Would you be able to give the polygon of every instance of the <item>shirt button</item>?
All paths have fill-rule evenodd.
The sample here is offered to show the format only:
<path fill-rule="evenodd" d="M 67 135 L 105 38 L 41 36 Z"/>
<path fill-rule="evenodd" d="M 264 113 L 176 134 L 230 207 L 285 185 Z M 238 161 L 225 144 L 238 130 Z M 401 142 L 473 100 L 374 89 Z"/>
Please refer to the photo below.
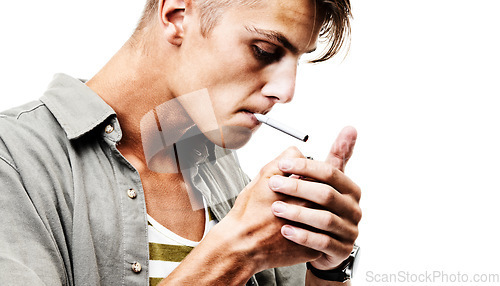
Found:
<path fill-rule="evenodd" d="M 132 199 L 135 199 L 137 196 L 137 191 L 136 193 L 135 189 L 132 189 L 132 188 L 128 190 L 127 193 L 128 197 Z"/>
<path fill-rule="evenodd" d="M 140 273 L 142 271 L 142 267 L 140 263 L 138 262 L 134 262 L 131 267 L 133 272 L 138 273 Z"/>
<path fill-rule="evenodd" d="M 112 133 L 114 131 L 114 127 L 111 125 L 107 125 L 105 128 L 105 132 L 108 134 Z"/>

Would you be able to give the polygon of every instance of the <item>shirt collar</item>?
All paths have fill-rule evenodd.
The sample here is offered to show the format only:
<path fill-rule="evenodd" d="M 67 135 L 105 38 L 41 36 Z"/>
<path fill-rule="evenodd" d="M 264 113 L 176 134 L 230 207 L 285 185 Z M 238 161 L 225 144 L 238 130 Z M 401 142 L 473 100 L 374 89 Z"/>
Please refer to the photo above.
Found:
<path fill-rule="evenodd" d="M 60 73 L 55 75 L 44 94 L 40 99 L 52 113 L 66 133 L 69 140 L 76 139 L 92 130 L 112 116 L 116 116 L 114 110 L 99 96 L 82 81 L 65 74 Z M 192 126 L 177 143 L 188 148 L 184 149 L 191 150 L 191 155 L 194 150 L 194 163 L 201 163 L 205 161 L 214 162 L 217 157 L 215 153 L 216 146 L 204 136 L 202 132 L 195 126 Z"/>
<path fill-rule="evenodd" d="M 45 93 L 40 99 L 48 108 L 57 120 L 66 133 L 68 139 L 72 140 L 81 136 L 92 130 L 111 116 L 116 116 L 114 110 L 107 104 L 92 90 L 82 81 L 69 76 L 65 74 L 56 74 Z"/>

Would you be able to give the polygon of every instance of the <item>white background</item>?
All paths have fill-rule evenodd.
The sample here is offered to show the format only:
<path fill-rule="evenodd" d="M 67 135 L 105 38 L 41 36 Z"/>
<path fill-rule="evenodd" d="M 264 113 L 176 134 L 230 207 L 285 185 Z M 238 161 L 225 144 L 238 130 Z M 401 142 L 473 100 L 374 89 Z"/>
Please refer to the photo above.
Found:
<path fill-rule="evenodd" d="M 413 0 L 352 0 L 354 15 L 351 50 L 346 60 L 317 65 L 300 65 L 295 101 L 272 112 L 273 117 L 308 133 L 312 139 L 304 144 L 263 126 L 248 146 L 238 153 L 245 169 L 253 177 L 261 166 L 276 156 L 287 146 L 296 145 L 305 153 L 319 159 L 325 156 L 338 131 L 345 125 L 355 125 L 359 133 L 356 150 L 345 172 L 363 188 L 362 207 L 364 211 L 358 242 L 362 247 L 362 257 L 356 285 L 376 285 L 367 281 L 367 271 L 380 274 L 407 271 L 417 274 L 427 271 L 445 271 L 450 274 L 499 273 L 500 235 L 497 230 L 500 213 L 499 201 L 500 145 L 498 101 L 499 96 L 500 35 L 500 2 L 493 0 Z M 131 33 L 142 9 L 143 1 L 92 0 L 84 1 L 27 1 L 0 1 L 0 109 L 3 110 L 40 97 L 55 72 L 63 72 L 79 78 L 91 78 L 121 46 Z"/>

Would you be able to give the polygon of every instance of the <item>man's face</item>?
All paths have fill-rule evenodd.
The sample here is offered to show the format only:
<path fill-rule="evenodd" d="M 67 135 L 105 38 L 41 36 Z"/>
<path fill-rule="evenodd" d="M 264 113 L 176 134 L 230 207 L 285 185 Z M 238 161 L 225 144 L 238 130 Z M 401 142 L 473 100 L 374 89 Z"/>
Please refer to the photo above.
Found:
<path fill-rule="evenodd" d="M 179 96 L 201 90 L 206 90 L 210 98 L 211 106 L 204 105 L 203 111 L 199 104 L 184 106 L 190 115 L 199 114 L 192 117 L 200 129 L 212 141 L 218 145 L 229 148 L 240 148 L 250 139 L 251 135 L 260 125 L 252 113 L 268 113 L 275 103 L 286 103 L 292 100 L 295 86 L 297 64 L 300 56 L 315 49 L 321 23 L 315 16 L 315 0 L 266 0 L 253 7 L 238 6 L 225 8 L 215 27 L 205 37 L 200 33 L 199 17 L 195 6 L 194 13 L 186 13 L 184 27 L 184 37 L 180 50 L 180 63 L 177 67 L 175 93 Z M 211 117 L 198 115 L 210 113 L 214 109 Z M 194 111 L 192 106 L 197 106 Z"/>

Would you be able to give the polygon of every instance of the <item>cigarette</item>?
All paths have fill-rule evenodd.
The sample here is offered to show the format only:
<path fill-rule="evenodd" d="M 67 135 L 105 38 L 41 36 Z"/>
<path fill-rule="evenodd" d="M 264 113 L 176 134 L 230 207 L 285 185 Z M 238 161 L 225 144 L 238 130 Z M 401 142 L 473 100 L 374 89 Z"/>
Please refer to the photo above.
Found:
<path fill-rule="evenodd" d="M 302 141 L 305 142 L 308 140 L 309 136 L 306 134 L 302 132 L 296 130 L 281 123 L 262 114 L 254 113 L 255 116 L 258 121 L 262 123 L 266 124 L 276 129 L 285 133 Z"/>

